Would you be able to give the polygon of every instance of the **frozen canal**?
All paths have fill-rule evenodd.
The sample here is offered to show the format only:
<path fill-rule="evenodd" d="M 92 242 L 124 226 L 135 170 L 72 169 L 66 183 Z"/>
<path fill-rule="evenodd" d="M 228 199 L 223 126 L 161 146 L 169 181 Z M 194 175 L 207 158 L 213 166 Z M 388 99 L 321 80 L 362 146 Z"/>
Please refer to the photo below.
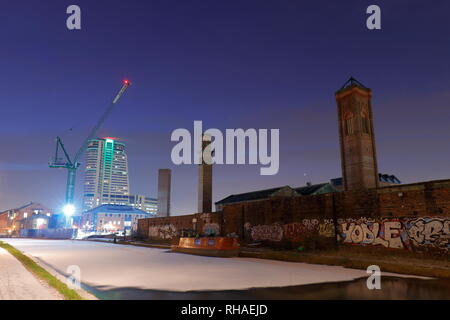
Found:
<path fill-rule="evenodd" d="M 318 283 L 348 281 L 367 276 L 364 270 L 347 269 L 342 267 L 246 258 L 216 258 L 173 253 L 168 250 L 85 241 L 55 240 L 11 239 L 3 239 L 25 253 L 31 255 L 64 275 L 70 265 L 80 266 L 82 283 L 97 290 L 156 290 L 165 292 L 241 290 L 251 288 L 284 287 Z"/>

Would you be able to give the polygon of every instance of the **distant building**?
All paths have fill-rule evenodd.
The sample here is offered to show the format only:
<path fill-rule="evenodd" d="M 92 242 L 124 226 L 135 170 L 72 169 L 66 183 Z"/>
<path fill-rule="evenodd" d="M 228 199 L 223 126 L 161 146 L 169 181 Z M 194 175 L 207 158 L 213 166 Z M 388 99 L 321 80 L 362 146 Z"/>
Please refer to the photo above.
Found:
<path fill-rule="evenodd" d="M 20 223 L 20 229 L 34 229 L 32 230 L 48 229 L 51 217 L 46 214 L 40 213 L 38 214 L 34 214 L 30 216 L 19 221 Z"/>
<path fill-rule="evenodd" d="M 170 216 L 171 181 L 171 169 L 159 169 L 158 174 L 158 196 L 157 209 L 157 213 L 159 217 L 166 217 Z"/>
<path fill-rule="evenodd" d="M 246 193 L 231 195 L 215 203 L 216 207 L 216 211 L 221 211 L 224 206 L 232 204 L 252 202 L 266 200 L 270 198 L 281 197 L 286 197 L 305 196 L 323 194 L 327 193 L 338 192 L 339 191 L 329 183 L 315 184 L 308 183 L 307 185 L 302 187 L 292 188 L 289 186 L 280 187 L 269 189 L 255 191 Z"/>
<path fill-rule="evenodd" d="M 381 174 L 378 174 L 379 182 L 379 187 L 392 186 L 401 184 L 401 182 L 395 175 L 383 174 L 379 173 Z M 344 191 L 343 180 L 342 176 L 339 178 L 335 178 L 330 180 L 330 184 L 335 188 L 340 191 Z"/>
<path fill-rule="evenodd" d="M 378 174 L 379 176 L 379 187 L 391 186 L 396 185 L 402 184 L 402 182 L 394 175 L 382 174 Z"/>
<path fill-rule="evenodd" d="M 145 195 L 130 195 L 129 198 L 129 204 L 135 208 L 142 210 L 148 213 L 156 215 L 157 213 L 157 199 L 144 196 Z"/>
<path fill-rule="evenodd" d="M 104 138 L 102 139 L 94 139 L 89 141 L 86 151 L 86 162 L 84 182 L 83 211 L 89 210 L 104 204 L 110 204 L 129 205 L 129 180 L 127 156 L 125 150 L 125 144 L 112 138 Z"/>
<path fill-rule="evenodd" d="M 81 229 L 87 232 L 108 232 L 106 233 L 122 232 L 125 230 L 128 234 L 137 229 L 137 223 L 139 219 L 154 217 L 156 215 L 151 214 L 128 205 L 120 205 L 106 204 L 87 211 L 83 213 L 82 224 Z"/>
<path fill-rule="evenodd" d="M 49 219 L 53 216 L 53 211 L 39 203 L 31 202 L 18 208 L 11 209 L 1 212 L 0 213 L 0 234 L 18 235 L 22 228 L 36 229 L 40 229 L 47 228 Z"/>

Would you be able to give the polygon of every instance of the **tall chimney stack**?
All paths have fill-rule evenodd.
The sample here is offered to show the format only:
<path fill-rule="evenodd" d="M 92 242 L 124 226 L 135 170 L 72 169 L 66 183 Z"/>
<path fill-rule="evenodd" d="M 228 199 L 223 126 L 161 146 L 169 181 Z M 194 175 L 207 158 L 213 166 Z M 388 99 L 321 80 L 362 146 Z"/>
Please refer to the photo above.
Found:
<path fill-rule="evenodd" d="M 207 135 L 202 135 L 202 154 L 198 156 L 200 156 L 199 174 L 198 195 L 198 213 L 208 213 L 212 212 L 212 155 L 210 151 L 211 137 Z"/>
<path fill-rule="evenodd" d="M 158 186 L 157 213 L 159 217 L 170 217 L 170 204 L 171 182 L 171 169 L 159 169 L 158 174 Z"/>

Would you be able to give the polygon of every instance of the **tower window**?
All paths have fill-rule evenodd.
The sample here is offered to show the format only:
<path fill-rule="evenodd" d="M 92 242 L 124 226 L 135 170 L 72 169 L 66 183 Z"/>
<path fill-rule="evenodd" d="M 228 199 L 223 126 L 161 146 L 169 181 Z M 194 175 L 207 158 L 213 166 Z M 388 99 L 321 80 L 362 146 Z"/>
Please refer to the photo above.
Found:
<path fill-rule="evenodd" d="M 345 122 L 345 129 L 346 135 L 352 135 L 353 133 L 353 124 L 351 116 L 350 118 L 347 118 Z"/>
<path fill-rule="evenodd" d="M 368 134 L 370 133 L 369 128 L 369 122 L 367 117 L 365 116 L 363 116 L 362 119 L 362 132 Z"/>

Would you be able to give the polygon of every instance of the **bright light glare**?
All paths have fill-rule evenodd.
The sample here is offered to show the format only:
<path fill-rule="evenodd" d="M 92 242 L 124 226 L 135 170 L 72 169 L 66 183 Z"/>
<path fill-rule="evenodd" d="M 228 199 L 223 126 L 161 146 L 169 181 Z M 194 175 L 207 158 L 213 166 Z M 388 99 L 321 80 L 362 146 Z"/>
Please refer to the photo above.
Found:
<path fill-rule="evenodd" d="M 63 213 L 68 216 L 72 216 L 75 213 L 76 209 L 74 205 L 72 204 L 68 204 L 63 207 Z"/>
<path fill-rule="evenodd" d="M 45 224 L 45 219 L 41 218 L 38 218 L 36 221 L 36 225 L 39 230 L 41 226 Z"/>

